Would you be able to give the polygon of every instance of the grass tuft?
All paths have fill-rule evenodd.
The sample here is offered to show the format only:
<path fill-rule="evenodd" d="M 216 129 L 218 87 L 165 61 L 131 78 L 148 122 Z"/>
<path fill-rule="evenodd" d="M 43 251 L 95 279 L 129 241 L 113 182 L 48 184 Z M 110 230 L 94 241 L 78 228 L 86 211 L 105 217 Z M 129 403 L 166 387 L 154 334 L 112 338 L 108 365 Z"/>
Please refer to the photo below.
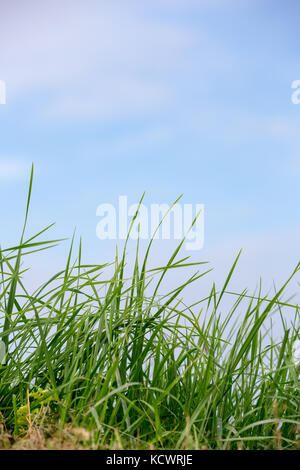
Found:
<path fill-rule="evenodd" d="M 238 261 L 237 257 L 220 292 L 213 285 L 210 291 L 194 305 L 188 307 L 181 301 L 184 289 L 194 283 L 201 283 L 201 278 L 208 272 L 203 263 L 196 263 L 199 270 L 167 295 L 161 295 L 159 288 L 171 269 L 195 268 L 195 264 L 178 258 L 182 242 L 166 264 L 150 271 L 147 267 L 150 253 L 151 241 L 141 264 L 138 250 L 130 276 L 126 264 L 126 243 L 121 257 L 116 256 L 113 275 L 104 275 L 108 265 L 85 265 L 82 261 L 81 241 L 76 257 L 73 238 L 65 267 L 32 293 L 22 282 L 24 256 L 55 246 L 58 240 L 42 241 L 41 237 L 50 227 L 26 240 L 25 236 L 32 186 L 32 170 L 24 225 L 19 245 L 0 250 L 0 422 L 0 448 L 33 448 L 164 449 L 294 449 L 299 447 L 300 419 L 299 364 L 293 358 L 294 345 L 299 335 L 299 307 L 282 300 L 288 284 L 299 270 L 299 263 L 287 281 L 272 298 L 256 295 L 230 293 L 229 284 Z M 280 313 L 283 331 L 281 341 L 275 341 L 266 321 L 276 312 Z M 219 310 L 223 296 L 232 298 L 232 305 L 226 313 Z M 294 312 L 293 319 L 287 326 L 284 312 L 287 308 Z"/>

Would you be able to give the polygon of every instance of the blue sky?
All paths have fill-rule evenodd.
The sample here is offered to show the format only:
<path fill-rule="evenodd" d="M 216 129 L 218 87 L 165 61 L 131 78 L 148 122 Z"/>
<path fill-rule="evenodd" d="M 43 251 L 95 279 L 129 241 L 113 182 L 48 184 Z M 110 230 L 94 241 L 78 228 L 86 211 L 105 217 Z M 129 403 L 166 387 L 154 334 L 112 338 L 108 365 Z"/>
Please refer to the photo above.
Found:
<path fill-rule="evenodd" d="M 291 82 L 300 78 L 299 19 L 300 5 L 298 1 L 232 0 L 155 0 L 151 1 L 51 0 L 21 2 L 13 0 L 0 5 L 0 79 L 5 80 L 7 88 L 7 104 L 0 107 L 0 197 L 5 203 L 0 206 L 2 244 L 15 243 L 22 220 L 25 190 L 30 163 L 34 161 L 36 174 L 32 205 L 30 231 L 56 220 L 55 236 L 70 236 L 75 225 L 85 241 L 87 258 L 102 261 L 113 250 L 110 242 L 100 242 L 95 235 L 97 206 L 104 202 L 117 203 L 118 196 L 125 194 L 133 204 L 146 191 L 146 202 L 173 202 L 182 192 L 184 203 L 205 203 L 205 247 L 197 257 L 213 260 L 221 279 L 237 251 L 243 247 L 245 252 L 236 286 L 254 285 L 260 275 L 279 282 L 285 278 L 300 258 L 299 237 L 300 107 L 291 103 Z M 50 268 L 60 264 L 63 251 L 57 250 L 51 259 Z M 167 246 L 163 241 L 155 255 L 159 259 Z M 43 271 L 46 260 L 42 257 L 38 268 Z"/>

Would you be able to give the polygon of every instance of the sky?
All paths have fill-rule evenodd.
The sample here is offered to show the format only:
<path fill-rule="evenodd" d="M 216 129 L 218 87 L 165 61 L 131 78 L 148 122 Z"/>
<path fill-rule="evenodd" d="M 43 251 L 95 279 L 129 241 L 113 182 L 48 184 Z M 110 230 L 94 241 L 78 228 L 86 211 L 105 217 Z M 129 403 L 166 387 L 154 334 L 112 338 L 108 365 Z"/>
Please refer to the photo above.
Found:
<path fill-rule="evenodd" d="M 292 81 L 300 79 L 299 19 L 300 5 L 297 0 L 130 0 L 52 0 L 36 1 L 0 0 L 0 80 L 5 80 L 7 92 L 6 105 L 0 105 L 0 237 L 2 246 L 10 246 L 18 240 L 23 219 L 30 166 L 34 161 L 35 173 L 29 228 L 30 234 L 55 221 L 54 237 L 71 237 L 74 229 L 83 237 L 85 258 L 94 263 L 108 261 L 114 251 L 115 242 L 98 240 L 96 236 L 96 209 L 100 203 L 117 204 L 119 195 L 127 195 L 131 204 L 137 202 L 145 190 L 145 204 L 174 202 L 182 193 L 184 203 L 205 204 L 205 247 L 198 253 L 188 253 L 195 259 L 211 261 L 215 269 L 213 277 L 220 284 L 239 250 L 243 249 L 239 269 L 233 280 L 233 289 L 254 288 L 262 275 L 267 289 L 284 281 L 300 259 L 299 179 L 300 175 L 300 106 L 292 103 Z M 34 283 L 63 265 L 66 255 L 66 244 L 54 250 L 50 258 L 43 254 L 35 258 L 30 282 Z M 172 241 L 156 241 L 152 259 L 160 263 L 175 245 Z M 299 291 L 299 285 L 294 283 L 293 292 Z M 207 287 L 204 280 L 201 292 Z"/>

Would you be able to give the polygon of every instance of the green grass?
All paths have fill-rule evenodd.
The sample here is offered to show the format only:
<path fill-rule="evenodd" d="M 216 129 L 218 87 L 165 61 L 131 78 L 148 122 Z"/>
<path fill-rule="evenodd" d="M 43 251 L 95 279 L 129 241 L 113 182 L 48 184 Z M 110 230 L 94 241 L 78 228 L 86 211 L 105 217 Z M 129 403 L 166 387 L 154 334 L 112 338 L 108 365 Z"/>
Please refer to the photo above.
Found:
<path fill-rule="evenodd" d="M 32 293 L 22 284 L 27 254 L 54 247 L 58 240 L 40 241 L 49 227 L 33 237 L 26 238 L 26 228 L 32 185 L 32 174 L 24 227 L 19 245 L 0 250 L 0 321 L 1 329 L 0 410 L 2 417 L 0 428 L 0 446 L 9 446 L 39 429 L 47 435 L 51 446 L 64 446 L 50 440 L 59 431 L 74 437 L 79 428 L 85 433 L 81 445 L 94 448 L 245 449 L 294 449 L 299 446 L 300 420 L 299 366 L 293 361 L 293 347 L 299 333 L 299 307 L 283 301 L 287 285 L 299 269 L 297 265 L 290 278 L 271 299 L 259 292 L 251 297 L 246 291 L 238 295 L 228 293 L 231 276 L 237 267 L 237 258 L 220 291 L 214 286 L 191 307 L 182 302 L 184 288 L 194 283 L 201 286 L 202 277 L 209 269 L 206 264 L 190 265 L 189 260 L 180 258 L 180 244 L 165 266 L 154 269 L 147 268 L 151 253 L 151 241 L 143 258 L 137 251 L 135 265 L 126 266 L 126 244 L 123 252 L 115 258 L 111 276 L 112 266 L 83 265 L 81 243 L 76 251 L 72 240 L 65 268 Z M 161 286 L 169 271 L 188 267 L 198 270 L 167 295 L 160 295 Z M 267 326 L 274 312 L 282 325 L 282 338 L 276 342 Z M 233 300 L 231 308 L 220 313 L 221 301 L 226 296 Z M 286 310 L 293 313 L 293 320 L 287 323 L 285 317 Z"/>

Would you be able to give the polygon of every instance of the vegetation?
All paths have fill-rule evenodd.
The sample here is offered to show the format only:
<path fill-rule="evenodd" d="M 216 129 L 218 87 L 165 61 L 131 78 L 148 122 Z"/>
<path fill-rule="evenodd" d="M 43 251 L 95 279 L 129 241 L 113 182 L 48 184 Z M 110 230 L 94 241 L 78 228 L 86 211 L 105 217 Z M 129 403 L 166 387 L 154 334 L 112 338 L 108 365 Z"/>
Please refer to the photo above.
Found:
<path fill-rule="evenodd" d="M 83 265 L 80 242 L 78 254 L 74 255 L 74 239 L 71 244 L 65 268 L 31 294 L 21 279 L 25 269 L 23 262 L 27 254 L 53 247 L 58 241 L 40 241 L 50 226 L 35 236 L 25 238 L 32 184 L 31 177 L 25 222 L 19 245 L 0 250 L 1 289 L 0 294 L 0 361 L 0 448 L 57 448 L 204 449 L 295 449 L 300 444 L 300 418 L 299 365 L 292 354 L 299 332 L 299 307 L 283 300 L 286 286 L 299 270 L 298 264 L 287 281 L 270 299 L 259 292 L 251 296 L 245 291 L 236 296 L 227 292 L 230 280 L 238 261 L 237 257 L 220 291 L 214 285 L 206 296 L 190 307 L 182 302 L 183 290 L 192 283 L 200 283 L 207 270 L 204 263 L 190 263 L 187 258 L 180 259 L 181 242 L 165 266 L 154 269 L 147 269 L 152 241 L 142 259 L 137 245 L 136 261 L 129 276 L 126 261 L 126 243 L 121 256 L 116 255 L 113 275 L 105 278 L 106 265 Z M 160 294 L 161 285 L 170 270 L 188 268 L 199 270 L 165 296 Z M 282 324 L 282 339 L 276 342 L 267 324 L 275 311 Z M 232 306 L 227 313 L 219 310 L 224 296 L 232 296 Z M 293 319 L 288 325 L 285 319 L 285 309 L 293 310 Z"/>

